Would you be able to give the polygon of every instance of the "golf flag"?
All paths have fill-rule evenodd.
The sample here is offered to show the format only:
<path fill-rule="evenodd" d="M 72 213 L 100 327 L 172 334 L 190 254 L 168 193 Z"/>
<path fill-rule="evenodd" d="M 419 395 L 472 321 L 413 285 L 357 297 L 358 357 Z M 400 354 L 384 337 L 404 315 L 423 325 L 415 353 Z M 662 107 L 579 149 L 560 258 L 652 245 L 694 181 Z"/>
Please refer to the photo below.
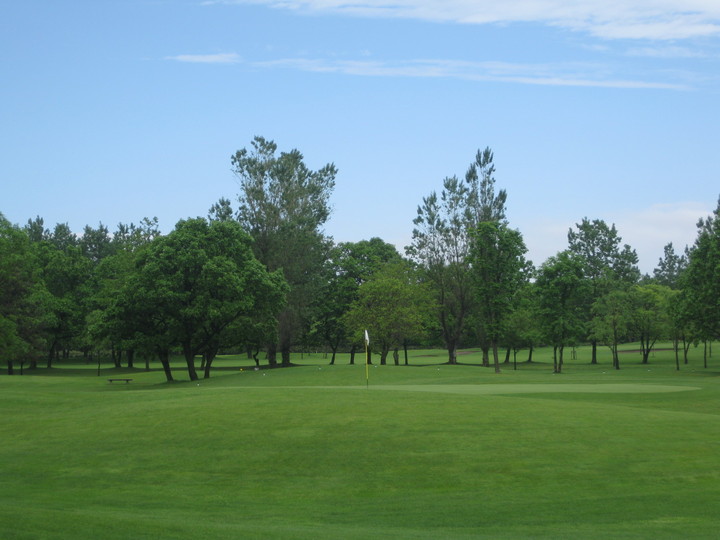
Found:
<path fill-rule="evenodd" d="M 369 361 L 368 357 L 369 339 L 369 335 L 367 330 L 364 331 L 365 347 L 365 353 L 366 375 L 366 387 L 369 387 Z"/>

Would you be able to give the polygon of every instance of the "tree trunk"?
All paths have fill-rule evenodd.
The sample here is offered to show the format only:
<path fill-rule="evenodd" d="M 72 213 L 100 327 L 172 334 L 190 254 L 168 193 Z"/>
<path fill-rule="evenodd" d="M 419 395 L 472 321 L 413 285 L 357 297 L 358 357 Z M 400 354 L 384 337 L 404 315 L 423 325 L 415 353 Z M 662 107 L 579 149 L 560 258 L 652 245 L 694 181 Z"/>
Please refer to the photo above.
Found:
<path fill-rule="evenodd" d="M 481 345 L 482 355 L 482 363 L 483 367 L 488 367 L 490 366 L 489 357 L 489 346 L 485 345 Z"/>
<path fill-rule="evenodd" d="M 399 351 L 398 347 L 396 347 L 393 352 L 393 356 L 395 366 L 399 365 Z"/>
<path fill-rule="evenodd" d="M 127 363 L 127 367 L 132 369 L 133 367 L 134 369 L 134 363 L 135 351 L 132 349 L 128 349 L 126 352 Z"/>
<path fill-rule="evenodd" d="M 649 364 L 649 357 L 651 350 L 652 345 L 649 338 L 646 339 L 645 337 L 641 336 L 640 342 L 641 344 L 642 364 Z"/>
<path fill-rule="evenodd" d="M 356 346 L 354 343 L 352 346 L 351 344 L 350 355 L 350 359 L 349 363 L 350 365 L 354 365 L 355 361 Z"/>
<path fill-rule="evenodd" d="M 677 339 L 675 339 L 673 343 L 674 344 L 674 348 L 676 364 L 676 371 L 680 371 L 679 351 L 679 343 Z"/>
<path fill-rule="evenodd" d="M 56 345 L 57 344 L 53 343 L 50 348 L 49 353 L 47 359 L 47 366 L 46 366 L 48 369 L 52 368 L 53 360 L 55 352 Z"/>
<path fill-rule="evenodd" d="M 457 353 L 456 342 L 455 344 L 454 342 L 449 344 L 447 349 L 448 351 L 448 364 L 453 365 L 457 364 Z"/>
<path fill-rule="evenodd" d="M 211 366 L 213 361 L 216 356 L 216 351 L 214 352 L 211 351 L 206 353 L 205 358 L 204 379 L 210 378 L 210 374 Z"/>
<path fill-rule="evenodd" d="M 594 340 L 591 342 L 592 348 L 591 364 L 597 364 L 597 342 L 598 341 Z"/>
<path fill-rule="evenodd" d="M 534 348 L 533 345 L 530 345 L 529 350 L 527 362 L 532 364 L 532 360 Z"/>
<path fill-rule="evenodd" d="M 7 374 L 9 375 L 13 375 L 14 373 L 14 368 L 12 360 L 7 359 Z"/>
<path fill-rule="evenodd" d="M 380 364 L 382 365 L 386 365 L 387 356 L 389 352 L 389 346 L 383 344 L 381 348 L 381 355 Z"/>
<path fill-rule="evenodd" d="M 169 350 L 160 350 L 162 351 L 157 351 L 159 359 L 162 365 L 166 378 L 167 382 L 171 382 L 174 380 L 171 371 L 170 363 L 169 358 Z"/>
<path fill-rule="evenodd" d="M 406 366 L 409 365 L 408 359 L 408 355 L 407 340 L 404 340 L 403 342 L 404 356 L 404 362 Z"/>
<path fill-rule="evenodd" d="M 620 368 L 619 357 L 618 349 L 618 345 L 619 344 L 615 343 L 612 348 L 613 360 L 613 367 L 617 370 L 621 369 Z"/>
<path fill-rule="evenodd" d="M 493 343 L 492 346 L 493 356 L 494 366 L 494 370 L 496 374 L 501 372 L 499 362 L 498 346 L 497 343 Z"/>
<path fill-rule="evenodd" d="M 116 349 L 114 345 L 111 347 L 111 351 L 113 362 L 115 367 L 118 368 L 122 367 L 121 364 L 122 350 L 120 349 Z"/>
<path fill-rule="evenodd" d="M 504 362 L 506 365 L 510 363 L 511 349 L 509 346 L 506 351 L 506 354 Z"/>
<path fill-rule="evenodd" d="M 186 361 L 188 373 L 189 377 L 191 381 L 195 381 L 199 379 L 196 371 L 195 364 L 195 352 L 197 351 L 192 350 L 188 344 L 183 344 L 183 353 Z"/>
<path fill-rule="evenodd" d="M 562 373 L 563 366 L 564 362 L 564 345 L 560 345 L 558 348 L 559 354 L 558 353 L 557 372 L 558 374 Z"/>
<path fill-rule="evenodd" d="M 281 353 L 282 361 L 282 365 L 286 367 L 291 365 L 290 358 L 290 346 L 285 344 L 282 348 Z"/>
<path fill-rule="evenodd" d="M 276 353 L 277 355 L 277 347 L 275 343 L 268 344 L 267 355 L 268 363 L 270 367 L 275 367 L 277 364 Z"/>

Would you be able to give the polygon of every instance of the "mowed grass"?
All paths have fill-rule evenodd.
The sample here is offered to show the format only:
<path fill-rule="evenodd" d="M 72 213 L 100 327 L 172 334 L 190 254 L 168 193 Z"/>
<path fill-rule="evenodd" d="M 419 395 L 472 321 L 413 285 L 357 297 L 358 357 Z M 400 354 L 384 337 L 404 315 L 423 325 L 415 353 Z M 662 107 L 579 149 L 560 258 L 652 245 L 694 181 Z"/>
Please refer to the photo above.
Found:
<path fill-rule="evenodd" d="M 166 384 L 160 371 L 102 369 L 100 377 L 93 365 L 67 363 L 24 376 L 0 376 L 0 534 L 1 538 L 344 538 L 715 538 L 720 527 L 720 362 L 713 356 L 708 369 L 702 368 L 702 350 L 692 349 L 689 363 L 676 372 L 671 351 L 658 352 L 643 366 L 637 353 L 625 353 L 621 371 L 611 370 L 607 356 L 591 367 L 587 349 L 581 349 L 562 375 L 552 375 L 548 350 L 536 353 L 536 364 L 504 365 L 501 375 L 480 366 L 477 352 L 460 356 L 463 365 L 447 367 L 443 351 L 412 351 L 409 366 L 372 366 L 367 387 L 364 365 L 349 366 L 344 355 L 333 366 L 320 354 L 293 357 L 296 368 L 255 371 L 244 357 L 219 358 L 211 380 Z M 133 382 L 109 384 L 106 378 L 129 372 Z M 176 364 L 176 377 L 187 379 L 180 362 Z"/>

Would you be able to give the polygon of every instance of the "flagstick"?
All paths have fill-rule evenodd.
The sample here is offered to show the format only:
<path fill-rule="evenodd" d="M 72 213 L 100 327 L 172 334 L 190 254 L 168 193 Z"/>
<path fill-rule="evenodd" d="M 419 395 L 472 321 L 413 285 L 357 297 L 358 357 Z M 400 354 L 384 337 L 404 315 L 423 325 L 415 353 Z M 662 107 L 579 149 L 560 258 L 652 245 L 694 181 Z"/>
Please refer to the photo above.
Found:
<path fill-rule="evenodd" d="M 365 348 L 365 353 L 366 373 L 366 388 L 369 388 L 369 366 L 368 349 L 368 345 L 366 341 Z"/>
<path fill-rule="evenodd" d="M 366 329 L 364 333 L 365 351 L 366 374 L 366 389 L 369 389 L 369 335 Z"/>

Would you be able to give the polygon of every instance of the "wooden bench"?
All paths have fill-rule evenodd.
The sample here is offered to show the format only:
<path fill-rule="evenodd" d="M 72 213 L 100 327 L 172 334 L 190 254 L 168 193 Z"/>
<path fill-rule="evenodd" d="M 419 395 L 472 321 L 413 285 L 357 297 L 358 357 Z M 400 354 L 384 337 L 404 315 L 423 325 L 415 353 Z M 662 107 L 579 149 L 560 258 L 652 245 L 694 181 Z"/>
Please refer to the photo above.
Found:
<path fill-rule="evenodd" d="M 124 381 L 126 384 L 133 380 L 132 378 L 110 378 L 109 377 L 108 382 L 112 383 L 116 381 Z"/>

